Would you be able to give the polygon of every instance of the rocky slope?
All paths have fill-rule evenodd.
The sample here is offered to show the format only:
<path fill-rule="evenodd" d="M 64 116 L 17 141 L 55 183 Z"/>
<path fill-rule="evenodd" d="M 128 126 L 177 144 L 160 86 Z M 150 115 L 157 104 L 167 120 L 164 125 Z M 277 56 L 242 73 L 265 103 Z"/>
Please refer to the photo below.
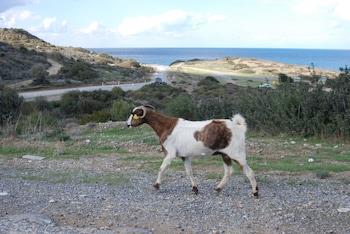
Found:
<path fill-rule="evenodd" d="M 31 70 L 34 65 L 39 65 L 44 67 L 53 76 L 52 70 L 56 70 L 59 75 L 59 69 L 52 68 L 52 66 L 59 67 L 63 67 L 68 64 L 72 64 L 77 61 L 86 64 L 97 72 L 98 76 L 95 80 L 99 78 L 105 81 L 107 76 L 107 81 L 116 81 L 131 82 L 140 79 L 144 79 L 145 74 L 152 70 L 142 66 L 134 60 L 127 60 L 113 57 L 106 54 L 100 54 L 81 48 L 55 46 L 37 37 L 22 29 L 14 29 L 0 28 L 0 79 L 9 81 L 31 79 Z"/>

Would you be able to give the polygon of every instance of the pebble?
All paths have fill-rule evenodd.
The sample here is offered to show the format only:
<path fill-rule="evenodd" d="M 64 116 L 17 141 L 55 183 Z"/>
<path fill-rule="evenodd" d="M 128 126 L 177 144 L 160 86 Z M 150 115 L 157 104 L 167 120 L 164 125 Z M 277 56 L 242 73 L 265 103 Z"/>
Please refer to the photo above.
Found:
<path fill-rule="evenodd" d="M 34 160 L 41 160 L 45 159 L 45 157 L 33 155 L 26 155 L 22 156 L 23 159 Z"/>
<path fill-rule="evenodd" d="M 350 212 L 350 207 L 341 207 L 336 210 L 341 213 L 345 213 Z"/>

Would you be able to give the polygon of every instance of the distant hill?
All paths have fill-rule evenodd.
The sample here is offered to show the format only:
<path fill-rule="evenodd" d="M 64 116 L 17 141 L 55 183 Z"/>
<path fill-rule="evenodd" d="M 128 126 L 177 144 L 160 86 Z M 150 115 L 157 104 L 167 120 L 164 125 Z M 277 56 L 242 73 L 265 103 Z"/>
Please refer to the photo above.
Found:
<path fill-rule="evenodd" d="M 118 58 L 105 54 L 100 54 L 81 48 L 55 46 L 37 37 L 22 29 L 16 29 L 0 28 L 0 80 L 6 83 L 10 83 L 17 88 L 25 88 L 32 82 L 26 82 L 34 78 L 32 70 L 34 66 L 40 66 L 48 71 L 49 75 L 48 79 L 52 85 L 78 83 L 80 82 L 85 83 L 114 82 L 137 82 L 143 80 L 146 73 L 151 72 L 150 68 L 144 67 L 134 60 L 127 60 Z M 81 73 L 79 69 L 91 69 L 90 75 L 94 74 L 94 77 L 80 76 Z"/>
<path fill-rule="evenodd" d="M 303 66 L 282 63 L 272 61 L 260 60 L 253 58 L 227 57 L 222 59 L 208 60 L 200 60 L 196 59 L 188 61 L 176 61 L 171 64 L 168 75 L 168 79 L 176 86 L 184 88 L 192 87 L 197 82 L 208 76 L 212 76 L 216 78 L 221 82 L 228 83 L 232 83 L 237 85 L 257 87 L 261 83 L 277 81 L 280 74 L 286 75 L 297 81 L 303 80 L 308 82 L 314 74 L 323 79 L 333 79 L 338 76 L 338 72 L 330 71 L 323 69 L 316 69 Z"/>

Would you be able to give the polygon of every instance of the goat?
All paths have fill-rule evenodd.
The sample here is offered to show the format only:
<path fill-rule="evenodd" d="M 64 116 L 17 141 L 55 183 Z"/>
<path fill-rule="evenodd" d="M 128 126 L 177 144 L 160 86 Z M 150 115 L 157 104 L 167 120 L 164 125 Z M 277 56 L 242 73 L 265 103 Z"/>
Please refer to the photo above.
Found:
<path fill-rule="evenodd" d="M 246 159 L 245 142 L 245 134 L 247 127 L 245 120 L 242 116 L 238 114 L 234 115 L 232 119 L 220 119 L 201 121 L 190 121 L 180 118 L 170 117 L 155 111 L 154 107 L 148 105 L 140 106 L 133 109 L 127 121 L 127 127 L 136 127 L 146 123 L 155 131 L 159 138 L 165 157 L 160 167 L 157 179 L 154 185 L 155 189 L 159 189 L 165 171 L 175 157 L 181 157 L 184 162 L 185 169 L 192 185 L 192 191 L 198 195 L 198 187 L 195 179 L 193 176 L 191 162 L 193 156 L 216 155 L 221 155 L 224 162 L 224 176 L 217 186 L 215 190 L 220 192 L 228 181 L 233 172 L 232 165 L 232 160 L 238 163 L 244 173 L 248 178 L 252 187 L 254 197 L 258 198 L 258 188 L 254 173 L 247 163 Z"/>

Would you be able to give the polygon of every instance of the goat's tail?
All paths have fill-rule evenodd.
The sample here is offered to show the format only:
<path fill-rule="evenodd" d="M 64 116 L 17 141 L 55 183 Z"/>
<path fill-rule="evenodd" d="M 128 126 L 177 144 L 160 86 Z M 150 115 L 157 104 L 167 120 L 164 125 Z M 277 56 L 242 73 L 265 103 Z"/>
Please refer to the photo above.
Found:
<path fill-rule="evenodd" d="M 247 129 L 247 125 L 245 120 L 243 116 L 239 114 L 235 114 L 232 118 L 233 127 L 238 128 L 244 131 L 245 133 Z"/>

